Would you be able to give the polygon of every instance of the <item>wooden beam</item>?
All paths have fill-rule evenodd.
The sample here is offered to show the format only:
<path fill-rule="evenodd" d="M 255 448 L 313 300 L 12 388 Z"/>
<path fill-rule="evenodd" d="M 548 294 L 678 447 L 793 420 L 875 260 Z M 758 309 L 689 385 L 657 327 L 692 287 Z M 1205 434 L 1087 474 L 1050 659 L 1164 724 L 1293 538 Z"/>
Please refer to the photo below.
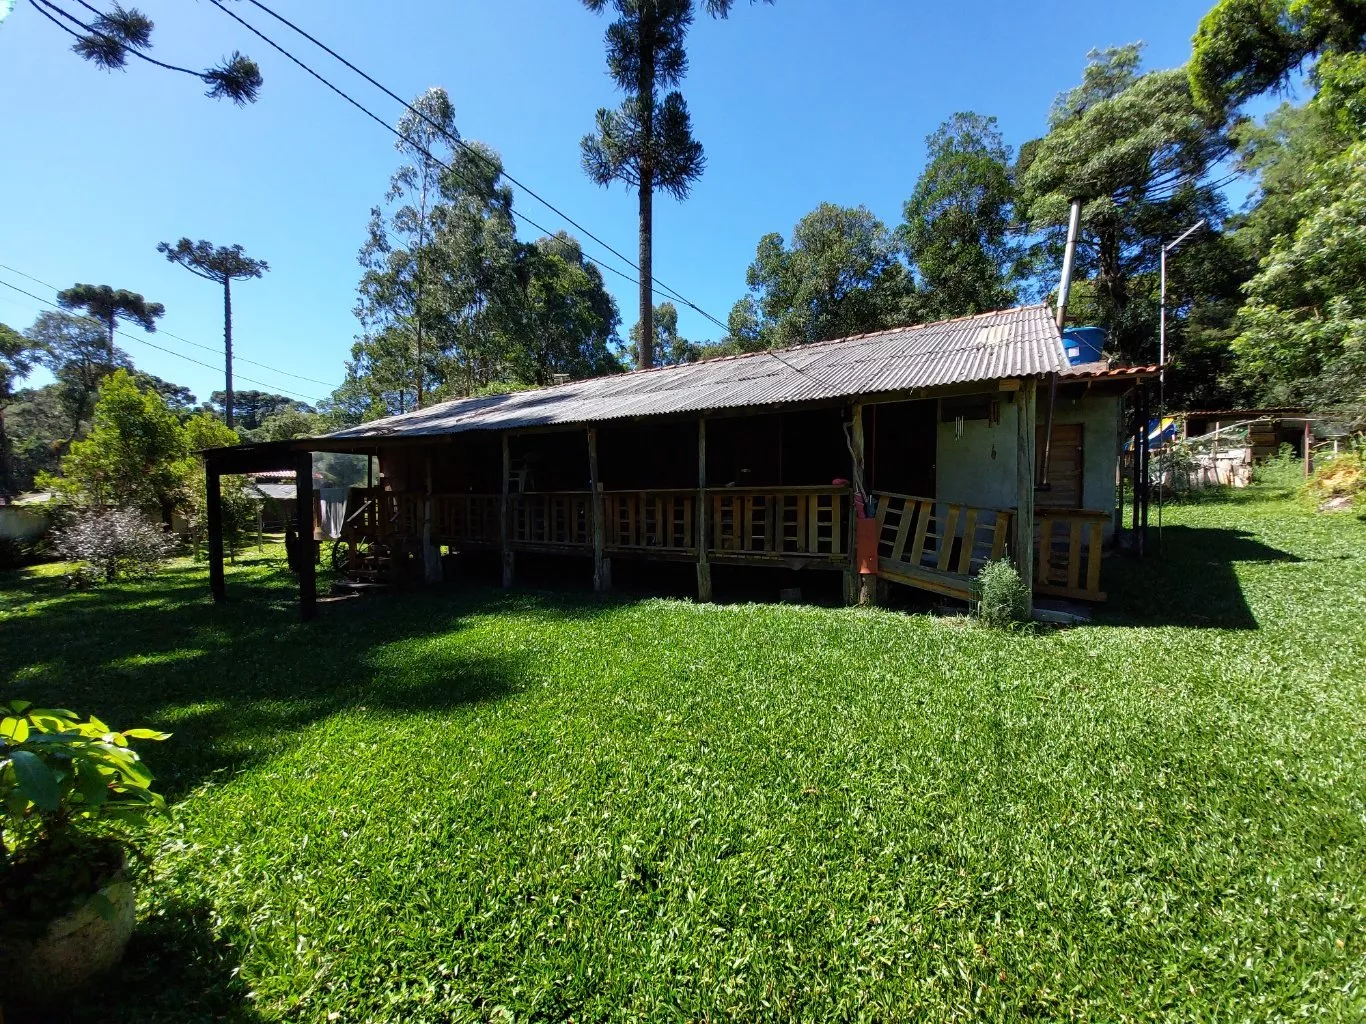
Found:
<path fill-rule="evenodd" d="M 206 501 L 210 592 L 215 602 L 225 601 L 226 597 L 223 558 L 223 530 L 220 475 L 216 466 L 211 462 L 206 462 Z"/>
<path fill-rule="evenodd" d="M 706 418 L 698 417 L 698 483 L 696 519 L 697 523 L 697 569 L 698 601 L 711 602 L 713 597 L 711 571 L 708 550 L 711 509 L 706 491 L 707 475 Z"/>
<path fill-rule="evenodd" d="M 597 428 L 589 427 L 587 432 L 593 550 L 594 560 L 594 589 L 598 592 L 603 592 L 611 588 L 610 571 L 610 561 L 604 557 L 604 516 L 602 486 L 599 477 L 597 439 Z"/>
<path fill-rule="evenodd" d="M 300 610 L 303 621 L 314 619 L 316 612 L 316 578 L 314 530 L 315 496 L 313 485 L 311 452 L 298 453 L 295 472 L 296 478 L 296 526 L 298 534 L 298 556 L 297 563 L 300 591 Z"/>
<path fill-rule="evenodd" d="M 500 513 L 500 541 L 502 564 L 502 587 L 507 588 L 512 587 L 514 580 L 514 555 L 510 546 L 510 502 L 509 498 L 511 466 L 509 436 L 505 431 L 501 436 L 502 474 Z"/>
<path fill-rule="evenodd" d="M 1016 488 L 1017 506 L 1015 518 L 1014 558 L 1026 595 L 1026 616 L 1032 614 L 1032 599 L 1034 576 L 1034 508 L 1037 380 L 1030 377 L 1023 380 L 1016 402 L 1017 421 L 1016 456 Z"/>

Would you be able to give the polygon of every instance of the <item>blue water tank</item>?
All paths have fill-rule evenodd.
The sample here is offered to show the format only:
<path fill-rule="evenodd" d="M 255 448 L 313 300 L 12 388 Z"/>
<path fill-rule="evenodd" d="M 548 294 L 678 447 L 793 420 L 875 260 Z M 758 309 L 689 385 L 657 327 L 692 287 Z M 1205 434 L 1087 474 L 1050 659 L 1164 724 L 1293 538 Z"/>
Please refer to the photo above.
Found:
<path fill-rule="evenodd" d="M 1107 334 L 1103 328 L 1091 326 L 1064 329 L 1063 337 L 1066 354 L 1071 366 L 1101 361 Z"/>

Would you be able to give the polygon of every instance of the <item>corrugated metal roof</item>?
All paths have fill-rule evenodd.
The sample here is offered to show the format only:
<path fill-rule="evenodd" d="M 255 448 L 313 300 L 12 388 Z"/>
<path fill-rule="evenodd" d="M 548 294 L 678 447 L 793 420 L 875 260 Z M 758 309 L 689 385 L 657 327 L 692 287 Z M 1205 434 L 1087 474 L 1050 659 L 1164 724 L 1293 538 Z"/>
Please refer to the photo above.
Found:
<path fill-rule="evenodd" d="M 590 379 L 505 395 L 454 400 L 411 413 L 385 418 L 326 435 L 332 439 L 435 436 L 473 430 L 498 430 L 607 421 L 626 418 L 827 400 L 1065 371 L 1069 365 L 1051 310 L 1040 304 L 807 345 Z"/>

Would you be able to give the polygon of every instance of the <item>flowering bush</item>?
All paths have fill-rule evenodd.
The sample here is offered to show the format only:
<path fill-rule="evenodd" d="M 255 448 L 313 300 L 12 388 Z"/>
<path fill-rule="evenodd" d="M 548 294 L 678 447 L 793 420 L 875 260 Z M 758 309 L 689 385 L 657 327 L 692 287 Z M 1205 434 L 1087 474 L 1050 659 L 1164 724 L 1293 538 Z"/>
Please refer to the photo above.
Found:
<path fill-rule="evenodd" d="M 121 576 L 148 575 L 175 552 L 176 540 L 136 510 L 114 510 L 79 512 L 69 524 L 54 533 L 54 549 L 60 558 L 79 563 L 74 582 L 83 585 L 115 580 Z"/>

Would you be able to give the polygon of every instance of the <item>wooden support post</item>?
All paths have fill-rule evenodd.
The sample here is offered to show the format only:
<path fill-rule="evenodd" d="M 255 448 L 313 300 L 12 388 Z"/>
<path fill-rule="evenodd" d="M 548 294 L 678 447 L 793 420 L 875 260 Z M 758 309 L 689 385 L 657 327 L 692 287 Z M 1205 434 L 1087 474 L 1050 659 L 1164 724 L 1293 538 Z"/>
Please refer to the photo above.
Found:
<path fill-rule="evenodd" d="M 599 479 L 598 464 L 597 435 L 596 428 L 589 427 L 587 431 L 592 532 L 594 559 L 594 589 L 598 592 L 605 592 L 611 588 L 610 561 L 604 557 L 604 532 L 602 487 Z"/>
<path fill-rule="evenodd" d="M 314 527 L 316 498 L 313 486 L 311 453 L 305 452 L 299 454 L 296 470 L 296 520 L 299 554 L 297 561 L 300 591 L 300 608 L 302 621 L 308 621 L 314 618 L 316 613 L 316 577 Z"/>
<path fill-rule="evenodd" d="M 422 537 L 423 549 L 424 581 L 428 583 L 439 583 L 442 578 L 442 569 L 439 548 L 433 542 L 433 468 L 431 455 L 426 455 L 425 460 L 425 492 L 424 496 Z"/>
<path fill-rule="evenodd" d="M 510 501 L 509 497 L 511 469 L 509 435 L 505 432 L 501 435 L 502 451 L 502 480 L 500 514 L 500 534 L 502 569 L 502 586 L 509 589 L 514 583 L 514 555 L 510 546 Z"/>
<path fill-rule="evenodd" d="M 1311 426 L 1309 419 L 1305 418 L 1303 426 L 1303 443 L 1302 448 L 1304 477 L 1307 482 L 1312 474 L 1311 457 L 1311 447 L 1312 443 Z"/>
<path fill-rule="evenodd" d="M 210 590 L 214 602 L 220 602 L 226 599 L 223 557 L 223 523 L 222 518 L 220 474 L 212 462 L 206 460 L 206 492 L 209 574 Z"/>
<path fill-rule="evenodd" d="M 849 568 L 845 572 L 847 602 L 861 606 L 870 606 L 877 604 L 877 575 L 859 572 L 858 534 L 860 514 L 860 503 L 872 490 L 865 471 L 865 443 L 863 421 L 863 406 L 856 402 L 852 407 L 851 444 L 853 494 L 850 501 L 847 552 Z"/>
<path fill-rule="evenodd" d="M 710 525 L 711 511 L 707 491 L 706 419 L 698 418 L 698 483 L 696 520 L 697 524 L 697 569 L 698 601 L 711 603 L 713 595 L 708 547 L 710 536 Z"/>
<path fill-rule="evenodd" d="M 1016 476 L 1017 506 L 1014 527 L 1014 552 L 1015 564 L 1023 583 L 1027 598 L 1026 615 L 1032 614 L 1034 578 L 1034 506 L 1036 430 L 1035 426 L 1037 382 L 1033 377 L 1027 377 L 1022 382 L 1016 398 L 1017 413 Z"/>

